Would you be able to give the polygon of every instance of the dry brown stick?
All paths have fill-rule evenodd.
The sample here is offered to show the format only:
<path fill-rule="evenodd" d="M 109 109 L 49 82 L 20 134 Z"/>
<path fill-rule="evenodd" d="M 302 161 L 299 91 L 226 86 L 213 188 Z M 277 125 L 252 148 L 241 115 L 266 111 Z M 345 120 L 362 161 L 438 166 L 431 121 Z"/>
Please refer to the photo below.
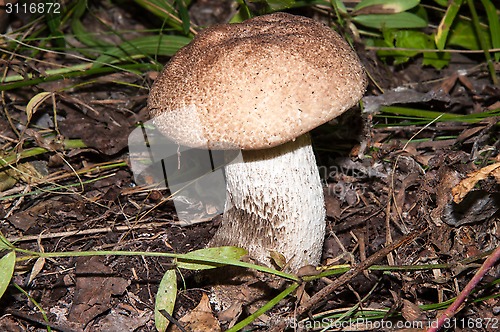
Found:
<path fill-rule="evenodd" d="M 20 311 L 8 311 L 7 314 L 11 315 L 20 319 L 41 325 L 48 328 L 49 327 L 55 330 L 62 332 L 79 332 L 83 331 L 83 329 L 77 328 L 73 328 L 64 326 L 64 324 L 61 324 L 53 322 L 48 322 L 43 319 L 33 315 L 29 315 L 24 313 Z"/>
<path fill-rule="evenodd" d="M 163 227 L 169 223 L 165 222 L 152 222 L 145 224 L 141 224 L 134 226 L 125 226 L 105 227 L 92 229 L 68 231 L 52 233 L 33 235 L 28 236 L 12 237 L 8 238 L 8 242 L 20 242 L 33 241 L 41 239 L 50 239 L 63 237 L 76 236 L 90 235 L 102 233 L 107 233 L 115 231 L 125 231 L 143 229 L 158 227 Z"/>
<path fill-rule="evenodd" d="M 312 309 L 315 305 L 328 298 L 328 296 L 338 288 L 351 280 L 363 271 L 385 257 L 391 252 L 396 249 L 414 240 L 425 231 L 426 229 L 414 231 L 395 243 L 391 244 L 372 255 L 362 262 L 361 262 L 350 270 L 339 277 L 314 295 L 305 303 L 295 311 L 295 315 L 299 317 Z M 276 332 L 283 331 L 286 327 L 288 320 L 284 318 L 280 323 L 272 327 L 269 331 L 272 332 Z"/>

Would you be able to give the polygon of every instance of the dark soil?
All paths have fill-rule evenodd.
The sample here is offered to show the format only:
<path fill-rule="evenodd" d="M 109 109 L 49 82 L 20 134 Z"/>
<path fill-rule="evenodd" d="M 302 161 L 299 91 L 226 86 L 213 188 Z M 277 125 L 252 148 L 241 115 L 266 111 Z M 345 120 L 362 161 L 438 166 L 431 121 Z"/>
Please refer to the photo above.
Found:
<path fill-rule="evenodd" d="M 324 179 L 328 226 L 322 264 L 356 264 L 415 230 L 422 230 L 421 236 L 381 260 L 378 264 L 405 265 L 449 263 L 452 267 L 419 271 L 383 273 L 376 271 L 362 273 L 314 308 L 312 314 L 355 306 L 363 297 L 361 308 L 390 308 L 392 312 L 402 312 L 405 320 L 434 320 L 438 310 L 422 311 L 414 306 L 443 302 L 456 296 L 474 274 L 485 255 L 498 246 L 500 235 L 500 185 L 492 175 L 479 183 L 461 204 L 452 202 L 451 189 L 470 173 L 492 162 L 499 162 L 500 130 L 497 117 L 477 123 L 439 122 L 428 126 L 378 126 L 393 121 L 376 113 L 362 114 L 355 108 L 342 117 L 312 132 L 319 168 Z M 111 250 L 184 253 L 205 247 L 217 228 L 219 218 L 190 225 L 178 222 L 168 191 L 149 191 L 136 185 L 127 162 L 127 138 L 136 123 L 147 120 L 146 98 L 156 73 L 133 74 L 121 73 L 98 78 L 86 88 L 59 90 L 63 87 L 86 83 L 78 78 L 2 92 L 3 111 L 0 117 L 0 142 L 3 149 L 42 146 L 49 152 L 19 162 L 30 178 L 3 172 L 0 212 L 0 231 L 19 248 L 45 252 L 64 251 Z M 55 331 L 154 331 L 153 310 L 159 282 L 172 263 L 169 259 L 134 256 L 98 256 L 19 261 L 13 281 L 19 288 L 11 286 L 0 300 L 0 331 L 45 331 L 49 326 Z M 367 51 L 359 44 L 358 51 L 367 69 L 380 87 L 385 90 L 403 86 L 409 88 L 408 93 L 386 98 L 385 103 L 459 114 L 477 113 L 500 107 L 500 88 L 491 84 L 482 57 L 454 55 L 450 65 L 441 71 L 422 66 L 418 57 L 404 66 L 395 67 L 381 62 L 372 51 Z M 499 318 L 500 308 L 498 281 L 500 268 L 491 270 L 457 317 L 459 323 Z M 31 122 L 31 130 L 22 127 L 27 121 L 24 107 L 37 92 L 61 90 L 57 95 L 58 129 L 62 139 L 82 139 L 87 148 L 65 150 L 40 135 L 45 128 L 54 128 L 51 102 L 42 105 Z M 174 317 L 178 319 L 193 310 L 209 287 L 201 272 L 182 271 Z M 132 30 L 155 23 L 140 18 L 126 7 L 92 4 L 100 18 L 117 23 L 116 30 Z M 232 9 L 203 0 L 192 6 L 191 13 L 200 26 L 225 21 Z M 20 72 L 32 72 L 38 63 L 12 61 L 1 65 Z M 293 296 L 289 302 L 278 306 L 274 315 L 288 316 L 293 310 Z M 309 287 L 311 296 L 330 282 L 325 278 Z M 8 25 L 21 26 L 31 18 L 11 16 Z M 371 83 L 366 96 L 382 96 L 381 90 Z M 418 97 L 431 90 L 441 94 L 431 99 Z M 496 331 L 490 326 L 474 329 L 478 331 Z M 68 65 L 68 59 L 56 56 L 56 61 Z M 448 330 L 470 331 L 467 325 Z M 264 321 L 259 329 L 265 332 L 268 321 Z M 89 16 L 86 23 L 91 27 L 93 18 Z M 97 167 L 91 172 L 74 172 Z M 420 131 L 412 143 L 405 143 Z M 67 187 L 49 191 L 56 185 Z M 130 85 L 111 83 L 117 81 L 126 82 Z M 38 304 L 47 316 L 45 321 Z M 39 54 L 41 58 L 55 55 Z"/>

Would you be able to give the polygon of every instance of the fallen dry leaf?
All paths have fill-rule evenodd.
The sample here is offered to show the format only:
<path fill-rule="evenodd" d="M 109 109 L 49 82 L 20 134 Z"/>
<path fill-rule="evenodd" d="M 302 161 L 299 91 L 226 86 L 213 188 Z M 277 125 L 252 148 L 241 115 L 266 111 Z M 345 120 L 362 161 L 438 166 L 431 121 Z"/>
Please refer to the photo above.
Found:
<path fill-rule="evenodd" d="M 104 318 L 99 321 L 97 325 L 89 329 L 89 332 L 131 332 L 135 331 L 139 328 L 144 326 L 148 321 L 152 319 L 152 313 L 147 311 L 143 311 L 141 312 L 133 310 L 129 312 L 125 310 L 118 308 L 113 308 Z"/>
<path fill-rule="evenodd" d="M 0 330 L 2 331 L 21 332 L 25 331 L 15 319 L 9 315 L 5 315 L 0 318 Z"/>
<path fill-rule="evenodd" d="M 78 257 L 76 267 L 76 276 L 75 295 L 68 319 L 69 321 L 83 324 L 87 324 L 89 321 L 111 308 L 111 299 L 112 295 L 118 295 L 123 293 L 130 283 L 127 279 L 112 276 L 114 275 L 113 270 L 102 262 L 105 258 L 98 256 L 91 257 Z"/>
<path fill-rule="evenodd" d="M 467 178 L 463 179 L 459 184 L 452 188 L 453 199 L 456 204 L 460 203 L 469 192 L 473 189 L 477 182 L 485 179 L 490 175 L 495 177 L 496 181 L 500 184 L 500 163 L 496 163 L 491 165 L 487 166 L 469 174 Z"/>
<path fill-rule="evenodd" d="M 230 327 L 231 327 L 235 324 L 242 312 L 242 307 L 243 305 L 241 301 L 234 301 L 230 306 L 230 307 L 219 313 L 218 316 L 219 321 L 223 322 L 224 323 L 228 322 Z"/>
<path fill-rule="evenodd" d="M 419 321 L 422 319 L 422 310 L 414 303 L 408 300 L 404 299 L 403 300 L 402 314 L 405 319 L 410 322 Z"/>
<path fill-rule="evenodd" d="M 189 313 L 182 317 L 179 321 L 187 331 L 194 332 L 217 331 L 221 331 L 221 329 L 218 321 L 213 314 L 209 301 L 209 299 L 207 295 L 203 293 L 202 297 L 199 304 Z M 172 326 L 171 332 L 181 332 L 176 326 Z"/>
<path fill-rule="evenodd" d="M 439 183 L 439 187 L 435 188 L 436 192 L 436 208 L 432 210 L 430 216 L 433 222 L 437 225 L 441 225 L 443 221 L 442 216 L 445 209 L 449 204 L 452 198 L 452 195 L 450 195 L 450 190 L 454 188 L 458 185 L 460 180 L 459 178 L 460 174 L 456 171 L 444 165 L 440 167 L 436 175 Z"/>

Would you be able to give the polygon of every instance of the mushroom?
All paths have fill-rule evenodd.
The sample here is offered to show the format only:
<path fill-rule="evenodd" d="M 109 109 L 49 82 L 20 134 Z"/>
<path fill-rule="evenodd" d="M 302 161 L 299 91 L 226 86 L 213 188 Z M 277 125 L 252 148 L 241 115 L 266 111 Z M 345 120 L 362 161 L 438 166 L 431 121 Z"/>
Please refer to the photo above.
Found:
<path fill-rule="evenodd" d="M 242 149 L 243 161 L 230 163 L 225 166 L 226 186 L 227 190 L 226 207 L 219 230 L 208 245 L 212 246 L 231 245 L 246 248 L 253 259 L 268 266 L 273 266 L 272 252 L 279 253 L 286 258 L 288 271 L 296 272 L 304 265 L 317 265 L 320 261 L 326 226 L 323 190 L 308 131 L 331 120 L 356 104 L 364 93 L 367 82 L 363 68 L 357 56 L 343 39 L 328 27 L 311 19 L 284 13 L 275 13 L 250 19 L 238 24 L 224 24 L 211 27 L 199 32 L 191 43 L 181 49 L 174 55 L 156 80 L 149 95 L 148 106 L 155 124 L 162 133 L 180 144 L 197 148 L 220 149 Z"/>

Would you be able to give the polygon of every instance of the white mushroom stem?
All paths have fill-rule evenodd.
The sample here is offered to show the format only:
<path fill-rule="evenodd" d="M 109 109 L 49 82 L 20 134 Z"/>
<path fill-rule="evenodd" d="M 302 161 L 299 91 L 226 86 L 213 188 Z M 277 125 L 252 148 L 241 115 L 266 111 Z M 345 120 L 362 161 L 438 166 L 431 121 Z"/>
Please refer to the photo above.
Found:
<path fill-rule="evenodd" d="M 316 265 L 320 262 L 325 232 L 325 214 L 323 190 L 309 135 L 305 134 L 299 137 L 294 141 L 269 149 L 243 152 L 243 162 L 229 164 L 225 167 L 227 192 L 226 207 L 221 226 L 209 246 L 232 245 L 242 247 L 248 250 L 251 257 L 268 266 L 273 266 L 270 256 L 271 250 L 280 253 L 289 261 L 288 270 L 295 272 L 301 267 L 309 264 Z"/>

